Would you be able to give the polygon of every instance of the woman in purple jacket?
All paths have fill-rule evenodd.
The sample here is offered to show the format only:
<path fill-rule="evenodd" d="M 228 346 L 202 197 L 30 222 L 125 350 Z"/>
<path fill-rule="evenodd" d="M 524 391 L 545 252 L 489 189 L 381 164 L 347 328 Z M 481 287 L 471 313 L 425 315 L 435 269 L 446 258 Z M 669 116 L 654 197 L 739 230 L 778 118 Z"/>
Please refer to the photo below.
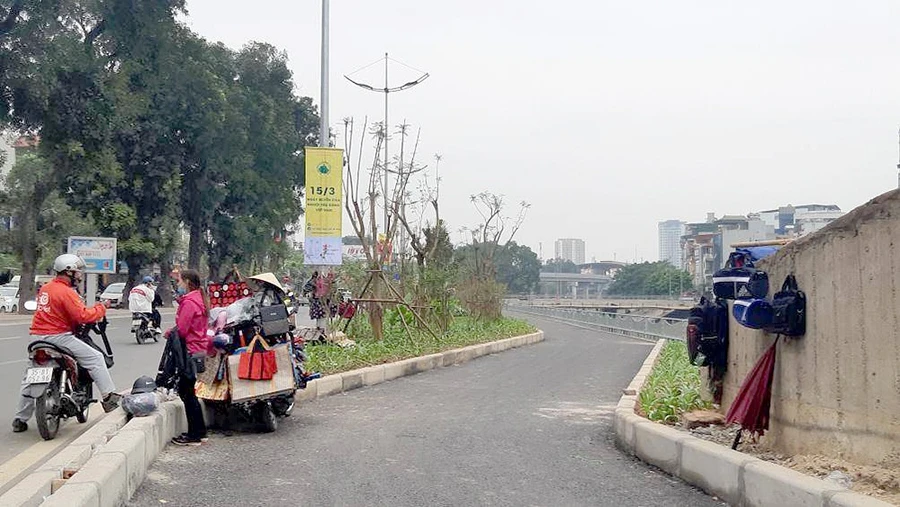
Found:
<path fill-rule="evenodd" d="M 176 317 L 176 325 L 180 336 L 186 345 L 189 363 L 195 357 L 206 357 L 212 344 L 207 336 L 208 308 L 207 296 L 202 288 L 198 271 L 188 269 L 181 272 L 177 292 L 184 295 L 179 299 Z M 175 445 L 190 446 L 200 445 L 207 437 L 207 432 L 200 403 L 195 393 L 196 375 L 182 373 L 178 383 L 178 393 L 184 404 L 188 425 L 188 432 L 176 437 L 172 441 Z"/>

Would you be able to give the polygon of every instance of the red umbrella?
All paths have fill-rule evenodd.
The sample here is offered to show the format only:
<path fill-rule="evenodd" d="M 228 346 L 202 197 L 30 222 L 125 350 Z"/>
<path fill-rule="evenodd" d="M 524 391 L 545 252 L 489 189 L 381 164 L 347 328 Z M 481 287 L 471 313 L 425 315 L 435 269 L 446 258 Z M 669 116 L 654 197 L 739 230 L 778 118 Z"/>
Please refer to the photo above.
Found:
<path fill-rule="evenodd" d="M 745 379 L 726 416 L 726 424 L 740 423 L 741 429 L 736 436 L 732 448 L 736 449 L 740 441 L 741 435 L 744 430 L 748 430 L 754 435 L 763 435 L 769 426 L 769 414 L 776 353 L 776 347 L 778 340 L 778 338 L 760 358 Z"/>

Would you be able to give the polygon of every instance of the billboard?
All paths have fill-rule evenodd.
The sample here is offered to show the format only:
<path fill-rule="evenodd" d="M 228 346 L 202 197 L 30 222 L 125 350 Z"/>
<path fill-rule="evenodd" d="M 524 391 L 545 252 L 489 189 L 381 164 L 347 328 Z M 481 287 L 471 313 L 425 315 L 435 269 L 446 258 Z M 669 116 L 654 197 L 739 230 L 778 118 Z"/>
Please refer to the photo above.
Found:
<path fill-rule="evenodd" d="M 73 254 L 77 255 L 85 261 L 86 267 L 85 273 L 110 274 L 115 274 L 117 271 L 117 238 L 88 237 L 73 236 L 68 238 L 67 252 Z"/>
<path fill-rule="evenodd" d="M 342 265 L 342 203 L 343 150 L 335 148 L 305 147 L 305 183 L 306 197 L 304 247 L 304 263 L 310 265 Z"/>

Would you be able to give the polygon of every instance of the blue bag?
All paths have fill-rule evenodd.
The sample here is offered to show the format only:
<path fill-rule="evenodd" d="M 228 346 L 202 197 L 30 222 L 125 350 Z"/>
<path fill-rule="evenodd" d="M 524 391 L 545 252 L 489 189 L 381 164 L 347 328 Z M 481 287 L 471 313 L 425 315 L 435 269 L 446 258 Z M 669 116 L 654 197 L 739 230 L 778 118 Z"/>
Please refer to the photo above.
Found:
<path fill-rule="evenodd" d="M 752 299 L 750 300 L 735 300 L 733 304 L 732 312 L 735 319 L 739 324 L 752 329 L 762 329 L 770 326 L 773 320 L 774 310 L 772 304 L 763 299 Z"/>
<path fill-rule="evenodd" d="M 739 251 L 731 253 L 725 267 L 715 272 L 713 276 L 713 290 L 716 297 L 730 300 L 747 299 L 761 299 L 767 296 L 769 289 L 768 276 L 766 272 L 755 268 L 751 256 L 744 252 Z"/>

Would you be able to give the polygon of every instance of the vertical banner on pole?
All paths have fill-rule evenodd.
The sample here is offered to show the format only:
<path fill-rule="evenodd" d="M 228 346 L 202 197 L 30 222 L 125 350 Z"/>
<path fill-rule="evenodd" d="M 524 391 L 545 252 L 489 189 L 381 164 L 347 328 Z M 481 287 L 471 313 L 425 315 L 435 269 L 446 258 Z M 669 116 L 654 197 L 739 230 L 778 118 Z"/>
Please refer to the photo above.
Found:
<path fill-rule="evenodd" d="M 343 150 L 335 148 L 305 147 L 305 181 L 306 199 L 305 220 L 304 263 L 310 265 L 342 265 L 342 202 Z"/>

